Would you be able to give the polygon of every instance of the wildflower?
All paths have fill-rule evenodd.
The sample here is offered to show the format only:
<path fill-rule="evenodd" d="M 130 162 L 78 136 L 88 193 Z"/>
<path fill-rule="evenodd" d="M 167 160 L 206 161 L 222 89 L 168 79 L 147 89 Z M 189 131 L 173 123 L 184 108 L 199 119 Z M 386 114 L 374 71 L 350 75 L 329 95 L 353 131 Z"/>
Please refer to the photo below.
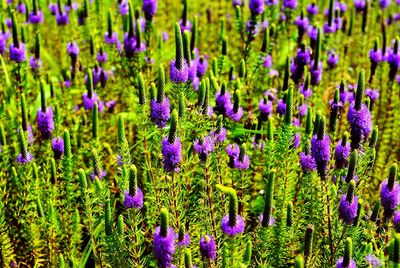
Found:
<path fill-rule="evenodd" d="M 205 137 L 200 139 L 196 139 L 194 142 L 194 150 L 199 154 L 199 158 L 204 161 L 205 161 L 207 157 L 214 149 L 214 144 L 212 139 L 208 136 Z"/>
<path fill-rule="evenodd" d="M 233 160 L 233 164 L 235 168 L 240 169 L 248 169 L 250 164 L 250 160 L 248 154 L 246 154 L 246 151 L 244 145 L 239 149 L 239 153 Z"/>
<path fill-rule="evenodd" d="M 368 254 L 365 258 L 365 259 L 369 264 L 370 265 L 374 268 L 380 267 L 382 263 L 382 261 L 377 257 L 373 254 Z"/>
<path fill-rule="evenodd" d="M 126 208 L 133 208 L 138 209 L 142 208 L 143 204 L 143 195 L 142 190 L 138 187 L 137 182 L 137 170 L 136 168 L 133 164 L 129 169 L 129 189 L 124 192 L 124 204 Z"/>
<path fill-rule="evenodd" d="M 351 143 L 347 142 L 348 137 L 346 132 L 341 141 L 338 142 L 336 146 L 335 153 L 336 168 L 340 169 L 341 168 L 345 168 L 347 165 L 348 161 L 347 159 L 350 153 L 350 144 Z"/>
<path fill-rule="evenodd" d="M 381 189 L 380 198 L 382 207 L 384 208 L 386 218 L 387 217 L 391 217 L 400 202 L 400 187 L 398 182 L 396 181 L 397 177 L 397 165 L 395 164 L 391 166 L 389 173 L 389 178 L 386 180 L 382 182 Z"/>
<path fill-rule="evenodd" d="M 214 239 L 214 237 L 210 235 L 205 235 L 200 238 L 199 248 L 200 247 L 201 256 L 206 259 L 214 260 L 216 257 L 216 247 Z"/>
<path fill-rule="evenodd" d="M 46 106 L 44 112 L 42 108 L 37 111 L 37 120 L 38 128 L 41 133 L 42 137 L 46 139 L 51 137 L 51 134 L 54 129 L 53 112 L 52 108 L 48 107 L 46 109 Z"/>
<path fill-rule="evenodd" d="M 170 129 L 169 136 L 164 138 L 162 141 L 162 153 L 164 160 L 164 167 L 165 171 L 170 172 L 179 172 L 179 164 L 181 160 L 181 155 L 182 145 L 179 138 L 177 137 L 177 133 L 178 115 L 176 110 L 173 110 L 171 118 L 171 125 Z"/>
<path fill-rule="evenodd" d="M 250 0 L 249 5 L 250 10 L 253 16 L 256 16 L 262 14 L 264 10 L 264 0 Z"/>
<path fill-rule="evenodd" d="M 315 15 L 317 14 L 319 9 L 318 10 L 318 5 L 314 4 L 316 3 L 312 3 L 306 6 L 308 7 L 306 8 L 307 12 L 311 15 Z"/>
<path fill-rule="evenodd" d="M 339 60 L 339 58 L 338 54 L 333 51 L 329 51 L 328 54 L 327 63 L 330 68 L 332 68 L 336 67 L 337 64 Z"/>
<path fill-rule="evenodd" d="M 229 236 L 234 236 L 243 232 L 245 228 L 245 224 L 243 219 L 238 213 L 238 201 L 236 193 L 232 188 L 219 185 L 217 187 L 224 192 L 229 195 L 229 213 L 222 218 L 221 227 L 222 231 Z"/>
<path fill-rule="evenodd" d="M 349 184 L 347 192 L 347 194 L 343 195 L 340 201 L 339 210 L 339 216 L 345 223 L 350 224 L 353 222 L 357 215 L 358 203 L 358 199 L 356 195 L 355 194 L 355 182 L 353 179 Z"/>
<path fill-rule="evenodd" d="M 146 20 L 151 21 L 157 10 L 157 4 L 158 0 L 144 0 L 143 3 L 142 9 L 145 15 Z"/>
<path fill-rule="evenodd" d="M 64 152 L 64 142 L 63 138 L 59 137 L 55 137 L 54 139 L 53 137 L 51 144 L 55 159 L 60 159 Z"/>
<path fill-rule="evenodd" d="M 155 228 L 153 239 L 154 241 L 154 255 L 158 263 L 158 267 L 170 267 L 172 262 L 172 258 L 175 251 L 175 234 L 173 228 L 168 226 L 168 213 L 167 209 L 163 208 L 160 213 L 161 215 L 161 225 Z"/>

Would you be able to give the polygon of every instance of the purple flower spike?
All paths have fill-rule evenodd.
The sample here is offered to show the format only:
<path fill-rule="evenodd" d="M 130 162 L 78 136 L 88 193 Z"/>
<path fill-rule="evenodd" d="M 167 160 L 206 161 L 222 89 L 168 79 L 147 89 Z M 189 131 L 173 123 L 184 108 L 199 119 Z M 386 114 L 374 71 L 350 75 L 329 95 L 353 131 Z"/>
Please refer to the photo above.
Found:
<path fill-rule="evenodd" d="M 318 13 L 319 9 L 318 10 L 318 5 L 314 4 L 316 3 L 312 3 L 308 5 L 306 9 L 309 14 L 312 15 L 316 15 Z"/>
<path fill-rule="evenodd" d="M 250 0 L 249 5 L 249 7 L 253 16 L 259 15 L 263 13 L 264 11 L 264 0 Z"/>
<path fill-rule="evenodd" d="M 31 58 L 30 56 L 29 63 L 30 67 L 32 71 L 35 71 L 42 68 L 42 61 L 39 57 L 39 59 L 36 59 L 33 55 Z"/>
<path fill-rule="evenodd" d="M 397 233 L 398 232 L 400 231 L 400 212 L 399 210 L 394 213 L 393 222 L 392 220 L 395 229 Z"/>
<path fill-rule="evenodd" d="M 83 101 L 83 105 L 85 110 L 90 110 L 94 108 L 94 103 L 99 101 L 98 96 L 95 92 L 92 93 L 92 97 L 90 98 L 88 97 L 87 92 L 85 92 L 82 97 Z M 99 109 L 100 111 L 100 108 Z"/>
<path fill-rule="evenodd" d="M 350 148 L 350 143 L 347 142 L 344 146 L 340 140 L 336 146 L 335 152 L 336 168 L 340 169 L 346 167 L 348 162 L 347 158 L 349 157 L 351 146 Z"/>
<path fill-rule="evenodd" d="M 178 246 L 180 247 L 184 247 L 190 244 L 190 240 L 191 241 L 189 233 L 185 233 L 183 237 L 182 241 L 179 241 L 178 239 Z M 180 235 L 176 236 L 179 237 L 179 236 Z"/>
<path fill-rule="evenodd" d="M 226 130 L 225 128 L 221 128 L 221 131 L 219 133 L 215 131 L 211 131 L 210 133 L 210 137 L 213 139 L 214 143 L 223 143 L 226 139 Z"/>
<path fill-rule="evenodd" d="M 280 115 L 284 115 L 286 112 L 286 103 L 281 99 L 279 99 L 277 103 L 277 113 Z"/>
<path fill-rule="evenodd" d="M 299 86 L 300 90 L 300 93 L 303 94 L 303 95 L 306 100 L 310 97 L 311 97 L 312 93 L 312 88 L 304 88 L 304 84 L 303 84 Z"/>
<path fill-rule="evenodd" d="M 19 47 L 15 47 L 13 43 L 12 42 L 9 46 L 10 54 L 10 59 L 11 61 L 20 62 L 24 62 L 26 59 L 26 51 L 25 44 L 21 42 L 19 42 Z"/>
<path fill-rule="evenodd" d="M 205 72 L 206 73 L 208 65 L 208 61 L 204 57 L 200 57 L 197 63 L 197 76 L 200 77 L 204 76 Z"/>
<path fill-rule="evenodd" d="M 231 101 L 231 95 L 227 90 L 222 96 L 220 91 L 219 90 L 216 94 L 216 106 L 214 110 L 224 115 L 226 115 L 228 111 L 232 110 L 233 105 Z"/>
<path fill-rule="evenodd" d="M 366 5 L 366 0 L 354 0 L 354 6 L 355 8 L 357 13 L 362 12 L 364 9 Z"/>
<path fill-rule="evenodd" d="M 311 40 L 312 41 L 316 41 L 318 36 L 318 28 L 316 26 L 310 25 L 307 30 L 307 34 Z"/>
<path fill-rule="evenodd" d="M 329 51 L 328 54 L 327 63 L 330 68 L 332 68 L 336 67 L 337 64 L 339 60 L 339 58 L 338 54 L 333 51 Z"/>
<path fill-rule="evenodd" d="M 206 136 L 202 141 L 197 139 L 194 142 L 194 148 L 195 152 L 199 154 L 200 159 L 205 160 L 206 160 L 207 156 L 214 150 L 214 145 L 213 141 L 211 137 Z"/>
<path fill-rule="evenodd" d="M 236 112 L 235 113 L 234 109 L 230 109 L 227 114 L 231 119 L 237 122 L 242 118 L 243 114 L 243 108 L 241 107 L 240 106 Z"/>
<path fill-rule="evenodd" d="M 170 78 L 172 82 L 178 84 L 187 82 L 188 78 L 189 70 L 188 71 L 189 68 L 185 60 L 183 63 L 183 65 L 181 70 L 179 70 L 176 66 L 176 64 L 174 58 L 170 63 Z"/>
<path fill-rule="evenodd" d="M 379 96 L 379 91 L 376 89 L 374 90 L 370 88 L 367 88 L 366 91 L 366 96 L 368 96 L 370 98 L 371 102 L 375 102 L 376 100 Z"/>
<path fill-rule="evenodd" d="M 156 99 L 151 100 L 151 120 L 160 128 L 164 128 L 167 124 L 168 121 L 170 117 L 170 106 L 169 99 L 166 96 L 162 102 L 158 103 Z"/>
<path fill-rule="evenodd" d="M 111 45 L 112 44 L 117 44 L 118 40 L 118 36 L 116 32 L 113 32 L 110 37 L 108 32 L 107 31 L 104 35 L 104 38 L 106 43 Z"/>
<path fill-rule="evenodd" d="M 275 223 L 275 218 L 271 215 L 270 214 L 270 219 L 268 223 L 268 226 L 273 226 Z M 264 215 L 262 214 L 260 214 L 258 218 L 261 224 L 263 221 Z"/>
<path fill-rule="evenodd" d="M 181 155 L 182 145 L 179 138 L 175 139 L 174 143 L 169 143 L 168 138 L 169 137 L 167 137 L 162 140 L 162 153 L 164 160 L 164 170 L 168 172 L 178 172 L 180 171 L 179 164 L 181 160 Z"/>
<path fill-rule="evenodd" d="M 201 256 L 206 259 L 214 260 L 216 257 L 216 247 L 214 239 L 214 237 L 210 235 L 205 235 L 200 238 L 200 248 Z"/>
<path fill-rule="evenodd" d="M 354 139 L 356 140 L 363 141 L 367 138 L 370 133 L 372 129 L 371 113 L 370 112 L 368 108 L 365 104 L 363 104 L 360 110 L 356 110 L 354 106 L 354 104 L 352 104 L 349 108 L 348 114 L 348 118 L 351 128 L 351 136 L 356 138 Z"/>
<path fill-rule="evenodd" d="M 358 204 L 358 200 L 357 196 L 353 195 L 351 203 L 347 199 L 347 194 L 344 194 L 341 199 L 340 201 L 339 210 L 339 216 L 345 223 L 350 224 L 353 222 L 357 215 Z"/>
<path fill-rule="evenodd" d="M 318 138 L 316 133 L 312 138 L 311 141 L 311 154 L 314 158 L 316 163 L 318 172 L 319 172 L 320 176 L 323 176 L 326 172 L 328 168 L 328 162 L 330 158 L 330 139 L 329 137 L 326 133 L 324 137 L 321 141 Z"/>
<path fill-rule="evenodd" d="M 168 231 L 166 237 L 161 236 L 160 231 L 161 229 L 159 225 L 155 230 L 153 238 L 154 238 L 154 255 L 158 262 L 158 266 L 163 268 L 167 268 L 171 266 L 173 254 L 174 254 L 176 248 L 175 245 L 175 235 L 174 230 L 170 227 L 168 227 Z"/>
<path fill-rule="evenodd" d="M 265 2 L 268 6 L 272 6 L 279 5 L 279 0 L 265 0 Z"/>
<path fill-rule="evenodd" d="M 374 268 L 380 267 L 382 263 L 382 261 L 374 255 L 372 254 L 370 254 L 366 256 L 365 259 L 369 264 L 370 265 Z"/>
<path fill-rule="evenodd" d="M 311 81 L 311 85 L 318 85 L 322 78 L 322 62 L 320 62 L 319 61 L 318 66 L 315 70 L 314 67 L 310 68 Z M 311 65 L 314 66 L 314 62 L 312 62 Z"/>
<path fill-rule="evenodd" d="M 312 171 L 316 170 L 316 163 L 314 158 L 310 155 L 308 155 L 303 152 L 301 152 L 300 155 L 300 164 L 302 168 L 303 172 L 304 173 L 308 173 Z"/>
<path fill-rule="evenodd" d="M 374 49 L 371 49 L 369 53 L 369 56 L 372 63 L 377 64 L 383 59 L 382 50 L 378 49 L 376 52 Z"/>
<path fill-rule="evenodd" d="M 69 24 L 69 17 L 67 12 L 61 12 L 63 13 L 57 12 L 56 17 L 57 25 L 59 25 L 60 26 Z"/>
<path fill-rule="evenodd" d="M 56 159 L 60 159 L 64 152 L 64 142 L 63 138 L 59 137 L 54 137 L 56 138 L 53 138 L 51 143 L 52 145 L 52 149 L 54 154 L 54 158 Z"/>
<path fill-rule="evenodd" d="M 54 129 L 53 112 L 52 108 L 48 107 L 44 113 L 40 108 L 37 113 L 37 120 L 38 128 L 41 133 L 42 138 L 47 139 L 51 137 L 51 134 Z"/>
<path fill-rule="evenodd" d="M 80 51 L 80 50 L 76 42 L 77 41 L 72 41 L 74 42 L 69 42 L 67 45 L 67 50 L 68 54 L 72 57 L 77 57 Z"/>
<path fill-rule="evenodd" d="M 243 233 L 245 228 L 245 224 L 243 218 L 239 215 L 237 215 L 236 221 L 236 225 L 234 226 L 230 226 L 229 223 L 229 214 L 228 214 L 223 217 L 221 224 L 222 231 L 229 236 L 234 236 L 238 234 Z"/>
<path fill-rule="evenodd" d="M 238 169 L 245 170 L 243 169 L 248 169 L 250 164 L 250 159 L 248 155 L 247 154 L 243 156 L 243 159 L 240 159 L 240 153 L 239 156 L 235 157 L 233 161 L 234 167 Z"/>
<path fill-rule="evenodd" d="M 58 11 L 58 4 L 54 3 L 50 3 L 48 6 L 49 10 L 52 15 L 56 15 L 56 14 Z"/>
<path fill-rule="evenodd" d="M 180 27 L 182 34 L 186 29 L 189 32 L 191 32 L 192 25 L 190 21 L 188 20 L 184 21 L 186 22 L 184 23 L 181 18 L 179 21 Z"/>
<path fill-rule="evenodd" d="M 106 172 L 103 170 L 101 170 L 99 174 L 95 174 L 95 172 L 93 171 L 90 176 L 92 180 L 95 180 L 96 177 L 100 180 L 104 177 L 106 176 Z"/>
<path fill-rule="evenodd" d="M 261 99 L 259 103 L 259 108 L 261 115 L 261 116 L 263 120 L 267 120 L 268 118 L 271 114 L 273 110 L 273 108 L 272 101 L 267 100 L 263 99 Z"/>
<path fill-rule="evenodd" d="M 292 9 L 296 9 L 297 5 L 297 0 L 283 0 L 283 5 L 285 8 Z"/>
<path fill-rule="evenodd" d="M 266 68 L 271 68 L 272 66 L 272 56 L 270 55 L 268 55 L 264 57 L 263 62 L 263 67 Z"/>
<path fill-rule="evenodd" d="M 150 21 L 151 21 L 157 10 L 157 1 L 159 0 L 144 0 L 143 3 L 142 9 L 145 15 L 145 18 Z"/>
<path fill-rule="evenodd" d="M 23 3 L 19 3 L 16 8 L 17 10 L 20 14 L 25 14 L 26 10 L 26 5 Z"/>
<path fill-rule="evenodd" d="M 129 194 L 129 190 L 126 190 L 124 193 L 125 198 L 124 200 L 124 204 L 126 208 L 128 208 L 141 209 L 143 205 L 143 194 L 140 188 L 138 186 L 136 189 L 136 194 L 133 196 Z"/>
<path fill-rule="evenodd" d="M 226 153 L 227 153 L 229 157 L 237 157 L 239 155 L 240 149 L 238 145 L 236 144 L 228 144 L 226 148 Z"/>
<path fill-rule="evenodd" d="M 43 23 L 43 15 L 41 10 L 38 10 L 36 14 L 33 11 L 29 13 L 29 22 L 32 24 L 36 24 Z"/>
<path fill-rule="evenodd" d="M 344 266 L 343 263 L 343 257 L 340 257 L 337 262 L 336 267 L 337 268 L 356 268 L 356 263 L 353 259 L 349 261 L 351 262 L 349 264 L 348 266 Z"/>
<path fill-rule="evenodd" d="M 295 24 L 302 32 L 306 31 L 309 25 L 309 19 L 306 17 L 297 16 L 295 20 Z"/>
<path fill-rule="evenodd" d="M 20 153 L 17 157 L 17 160 L 20 165 L 29 163 L 30 162 L 34 159 L 33 158 L 32 154 L 28 153 L 24 156 L 21 154 Z"/>
<path fill-rule="evenodd" d="M 129 10 L 129 6 L 128 1 L 124 0 L 119 6 L 119 11 L 122 16 L 126 16 L 128 14 Z"/>
<path fill-rule="evenodd" d="M 391 4 L 391 0 L 379 0 L 379 6 L 382 8 L 380 9 L 385 9 Z"/>
<path fill-rule="evenodd" d="M 394 211 L 399 204 L 400 202 L 400 187 L 398 182 L 396 180 L 394 183 L 393 189 L 391 190 L 389 189 L 388 184 L 388 180 L 386 180 L 382 182 L 380 197 L 382 206 L 385 210 L 390 211 Z"/>
<path fill-rule="evenodd" d="M 105 52 L 100 53 L 100 52 L 98 53 L 96 58 L 99 63 L 103 63 L 107 61 L 108 57 L 107 53 Z"/>

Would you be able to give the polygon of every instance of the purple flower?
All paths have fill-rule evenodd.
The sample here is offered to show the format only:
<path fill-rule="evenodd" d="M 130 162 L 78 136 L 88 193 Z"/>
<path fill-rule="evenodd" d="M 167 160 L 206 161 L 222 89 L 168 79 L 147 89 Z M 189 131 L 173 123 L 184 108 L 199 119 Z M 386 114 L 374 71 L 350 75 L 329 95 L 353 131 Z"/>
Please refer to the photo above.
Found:
<path fill-rule="evenodd" d="M 106 52 L 100 52 L 97 54 L 97 58 L 96 58 L 99 63 L 103 63 L 107 61 L 108 57 L 108 56 Z"/>
<path fill-rule="evenodd" d="M 303 94 L 304 98 L 307 100 L 312 94 L 312 88 L 308 88 L 306 89 L 304 88 L 304 84 L 300 84 L 302 85 L 299 85 L 300 93 Z"/>
<path fill-rule="evenodd" d="M 242 5 L 242 1 L 240 0 L 232 0 L 232 4 L 234 7 L 237 6 L 241 6 Z"/>
<path fill-rule="evenodd" d="M 214 144 L 217 143 L 223 143 L 226 139 L 226 129 L 222 127 L 220 131 L 220 132 L 215 131 L 211 131 L 210 134 L 210 136 L 213 140 Z"/>
<path fill-rule="evenodd" d="M 52 108 L 48 107 L 44 113 L 41 109 L 37 111 L 37 120 L 38 128 L 41 133 L 42 138 L 47 139 L 51 137 L 51 134 L 54 129 L 53 112 Z"/>
<path fill-rule="evenodd" d="M 270 216 L 270 220 L 269 218 L 268 226 L 273 226 L 275 223 L 275 219 L 271 214 Z M 261 224 L 263 221 L 264 215 L 262 214 L 260 214 L 258 218 Z"/>
<path fill-rule="evenodd" d="M 112 32 L 111 35 L 111 37 L 107 31 L 104 35 L 105 42 L 108 44 L 116 44 L 118 41 L 118 36 L 116 32 Z"/>
<path fill-rule="evenodd" d="M 362 141 L 366 139 L 370 133 L 372 129 L 371 113 L 370 112 L 368 108 L 365 104 L 362 104 L 362 106 L 360 110 L 356 110 L 353 103 L 349 107 L 348 115 L 347 117 L 349 121 L 351 128 L 351 132 L 352 140 L 358 141 Z"/>
<path fill-rule="evenodd" d="M 320 176 L 324 177 L 325 172 L 326 173 L 328 166 L 328 162 L 330 158 L 330 139 L 329 137 L 326 133 L 321 141 L 318 138 L 316 133 L 312 138 L 311 141 L 311 154 L 314 158 L 316 163 L 318 172 L 319 172 Z"/>
<path fill-rule="evenodd" d="M 252 15 L 254 15 L 254 16 L 262 14 L 264 10 L 264 0 L 250 0 L 249 7 L 251 11 Z"/>
<path fill-rule="evenodd" d="M 190 65 L 188 67 L 188 79 L 189 81 L 194 82 L 195 78 L 197 78 L 197 60 L 191 60 Z"/>
<path fill-rule="evenodd" d="M 228 109 L 227 115 L 233 120 L 237 122 L 242 118 L 243 114 L 243 108 L 241 107 L 239 107 L 236 112 L 233 108 L 229 110 Z"/>
<path fill-rule="evenodd" d="M 339 58 L 338 54 L 333 51 L 329 51 L 328 54 L 327 63 L 330 68 L 332 68 L 336 67 L 337 64 L 339 60 Z"/>
<path fill-rule="evenodd" d="M 240 152 L 240 149 L 238 145 L 236 144 L 228 144 L 226 148 L 226 153 L 227 153 L 229 157 L 233 157 L 233 158 L 238 156 Z"/>
<path fill-rule="evenodd" d="M 262 99 L 261 99 L 259 103 L 259 109 L 263 120 L 267 120 L 267 118 L 271 115 L 273 108 L 272 101 L 270 101 L 266 98 Z"/>
<path fill-rule="evenodd" d="M 263 62 L 263 66 L 264 68 L 268 68 L 272 67 L 272 56 L 270 55 L 268 55 L 264 57 Z"/>
<path fill-rule="evenodd" d="M 284 115 L 286 112 L 286 103 L 282 100 L 284 99 L 279 99 L 277 103 L 277 113 L 280 115 Z"/>
<path fill-rule="evenodd" d="M 20 165 L 29 163 L 30 162 L 33 160 L 33 156 L 29 152 L 25 154 L 26 155 L 22 154 L 22 153 L 17 156 L 17 160 Z"/>
<path fill-rule="evenodd" d="M 180 27 L 182 34 L 186 29 L 189 32 L 191 32 L 192 25 L 190 21 L 188 20 L 187 20 L 183 22 L 181 18 L 179 21 Z"/>
<path fill-rule="evenodd" d="M 168 121 L 170 117 L 170 105 L 168 97 L 164 97 L 163 101 L 159 103 L 156 99 L 151 100 L 151 120 L 160 128 L 164 128 L 167 124 Z"/>
<path fill-rule="evenodd" d="M 70 56 L 74 58 L 77 58 L 78 54 L 79 54 L 80 50 L 76 42 L 77 41 L 72 41 L 74 42 L 69 42 L 67 45 L 67 51 Z"/>
<path fill-rule="evenodd" d="M 309 19 L 306 17 L 297 16 L 295 20 L 295 24 L 300 30 L 304 32 L 308 27 L 309 25 Z"/>
<path fill-rule="evenodd" d="M 279 0 L 265 0 L 265 2 L 268 6 L 272 6 L 277 5 L 279 4 Z"/>
<path fill-rule="evenodd" d="M 283 6 L 286 8 L 291 9 L 295 9 L 297 6 L 297 0 L 283 0 Z"/>
<path fill-rule="evenodd" d="M 177 236 L 178 238 L 178 246 L 180 247 L 184 247 L 190 244 L 190 240 L 191 241 L 189 233 L 185 233 L 183 236 L 182 240 L 180 242 L 179 239 L 179 235 Z"/>
<path fill-rule="evenodd" d="M 33 55 L 31 58 L 30 56 L 29 63 L 30 66 L 32 71 L 35 71 L 42 68 L 42 61 L 39 57 L 39 59 L 36 59 Z"/>
<path fill-rule="evenodd" d="M 229 214 L 228 214 L 224 216 L 221 223 L 221 228 L 223 232 L 229 236 L 234 236 L 238 234 L 243 233 L 245 228 L 245 223 L 243 219 L 240 215 L 237 215 L 236 221 L 236 225 L 234 226 L 230 226 L 229 223 Z"/>
<path fill-rule="evenodd" d="M 19 42 L 19 46 L 17 47 L 16 48 L 12 42 L 9 46 L 10 54 L 10 59 L 11 61 L 20 62 L 24 62 L 26 59 L 26 53 L 25 44 L 21 42 Z"/>
<path fill-rule="evenodd" d="M 370 88 L 367 88 L 366 91 L 366 96 L 368 96 L 370 98 L 371 102 L 375 102 L 376 100 L 379 96 L 379 91 L 376 89 L 374 90 Z"/>
<path fill-rule="evenodd" d="M 372 63 L 377 64 L 381 61 L 382 61 L 383 57 L 381 48 L 380 50 L 379 48 L 376 52 L 374 49 L 371 49 L 369 53 L 369 56 Z"/>
<path fill-rule="evenodd" d="M 322 77 L 322 62 L 320 62 L 319 61 L 318 66 L 315 70 L 314 66 L 314 62 L 312 62 L 311 65 L 312 66 L 310 69 L 311 81 L 311 85 L 316 85 L 321 81 Z"/>
<path fill-rule="evenodd" d="M 172 82 L 177 84 L 181 83 L 185 83 L 188 79 L 188 76 L 189 68 L 185 60 L 184 59 L 181 71 L 176 65 L 175 59 L 172 59 L 170 63 L 170 78 Z"/>
<path fill-rule="evenodd" d="M 383 206 L 385 210 L 390 211 L 394 211 L 399 204 L 400 202 L 400 187 L 398 182 L 396 181 L 394 182 L 393 189 L 391 190 L 389 189 L 388 184 L 388 180 L 386 180 L 382 182 L 380 197 L 381 201 L 382 208 Z"/>
<path fill-rule="evenodd" d="M 394 215 L 392 222 L 393 222 L 394 227 L 397 233 L 398 232 L 400 231 L 400 212 L 399 210 L 395 212 Z"/>
<path fill-rule="evenodd" d="M 59 137 L 55 137 L 54 139 L 53 137 L 51 144 L 55 159 L 60 159 L 64 152 L 64 142 L 63 138 Z"/>
<path fill-rule="evenodd" d="M 129 190 L 126 190 L 124 193 L 124 198 L 125 196 L 124 203 L 125 207 L 128 208 L 141 209 L 143 205 L 143 194 L 140 188 L 138 186 L 136 189 L 136 194 L 132 196 L 132 195 L 129 194 Z"/>
<path fill-rule="evenodd" d="M 16 8 L 19 13 L 21 14 L 25 14 L 26 10 L 26 6 L 25 3 L 18 3 Z"/>
<path fill-rule="evenodd" d="M 308 107 L 307 103 L 302 103 L 299 107 L 298 105 L 299 114 L 302 118 L 303 117 L 307 114 L 308 108 Z"/>
<path fill-rule="evenodd" d="M 341 218 L 345 223 L 350 224 L 353 222 L 357 215 L 358 204 L 358 200 L 357 196 L 353 195 L 352 199 L 350 202 L 347 198 L 347 194 L 344 194 L 341 199 L 340 201 L 339 210 L 339 218 Z"/>
<path fill-rule="evenodd" d="M 181 155 L 182 145 L 179 139 L 180 138 L 176 138 L 174 142 L 169 144 L 168 137 L 167 137 L 162 140 L 162 152 L 164 163 L 164 170 L 168 172 L 178 172 L 180 171 L 179 164 L 181 160 Z"/>
<path fill-rule="evenodd" d="M 385 9 L 391 4 L 391 0 L 379 0 L 379 6 L 382 8 L 380 9 Z"/>
<path fill-rule="evenodd" d="M 303 172 L 304 173 L 308 173 L 312 171 L 316 170 L 316 163 L 314 158 L 310 155 L 308 155 L 303 152 L 301 152 L 300 155 L 300 164 L 302 168 Z"/>
<path fill-rule="evenodd" d="M 324 33 L 328 33 L 327 34 L 336 32 L 337 28 L 336 24 L 334 23 L 333 22 L 331 26 L 329 23 L 330 22 L 326 22 L 323 27 Z"/>
<path fill-rule="evenodd" d="M 308 7 L 306 8 L 307 12 L 311 15 L 316 15 L 318 12 L 318 6 L 314 3 L 312 3 L 306 6 Z"/>
<path fill-rule="evenodd" d="M 370 265 L 374 268 L 380 267 L 382 263 L 381 260 L 374 255 L 372 254 L 370 254 L 366 256 L 365 259 L 369 264 Z"/>
<path fill-rule="evenodd" d="M 127 15 L 129 11 L 129 6 L 128 1 L 124 0 L 123 0 L 121 4 L 119 6 L 119 13 L 123 16 Z"/>
<path fill-rule="evenodd" d="M 32 132 L 32 127 L 29 123 L 27 126 L 27 133 L 28 145 L 32 145 L 34 141 L 33 130 Z M 19 127 L 18 130 L 18 134 L 20 130 L 20 129 Z"/>
<path fill-rule="evenodd" d="M 29 14 L 29 22 L 32 24 L 38 24 L 43 22 L 43 15 L 41 10 L 38 10 L 37 13 L 34 13 L 32 10 Z"/>
<path fill-rule="evenodd" d="M 108 109 L 108 110 L 111 114 L 114 110 L 117 102 L 114 100 L 109 100 L 111 101 L 107 101 L 105 104 L 105 105 Z"/>
<path fill-rule="evenodd" d="M 104 177 L 106 176 L 106 172 L 104 170 L 100 170 L 100 171 L 97 175 L 95 171 L 92 171 L 90 177 L 91 175 L 91 179 L 93 180 L 97 178 L 96 177 L 100 180 Z"/>
<path fill-rule="evenodd" d="M 221 95 L 221 91 L 218 91 L 216 94 L 216 105 L 215 110 L 224 115 L 226 115 L 228 111 L 232 110 L 233 105 L 231 102 L 231 96 L 229 92 L 227 91 L 225 91 L 223 95 Z"/>
<path fill-rule="evenodd" d="M 144 42 L 143 41 L 138 48 L 137 44 L 137 41 L 135 37 L 134 36 L 130 37 L 129 34 L 130 33 L 125 33 L 124 38 L 124 49 L 126 57 L 130 58 L 134 56 L 136 54 L 142 52 L 146 50 L 146 46 Z"/>
<path fill-rule="evenodd" d="M 163 268 L 167 268 L 171 266 L 172 260 L 173 255 L 175 251 L 175 235 L 174 230 L 170 227 L 168 227 L 168 231 L 166 237 L 163 237 L 160 233 L 161 229 L 159 225 L 155 230 L 153 238 L 154 238 L 154 255 L 158 263 L 158 266 Z"/>
<path fill-rule="evenodd" d="M 358 13 L 364 10 L 364 9 L 366 5 L 366 0 L 354 0 L 354 5 L 357 13 Z"/>
<path fill-rule="evenodd" d="M 67 12 L 66 11 L 64 12 L 60 12 L 62 13 L 58 12 L 56 13 L 56 17 L 57 25 L 59 25 L 60 26 L 69 24 L 69 17 Z"/>
<path fill-rule="evenodd" d="M 395 68 L 396 70 L 400 68 L 400 54 L 398 51 L 396 54 L 392 51 L 388 54 L 388 58 L 387 61 L 389 64 L 391 68 Z"/>
<path fill-rule="evenodd" d="M 302 66 L 306 65 L 310 63 L 311 57 L 310 49 L 305 49 L 307 48 L 303 47 L 297 50 L 296 59 L 296 64 L 298 65 L 302 65 Z"/>
<path fill-rule="evenodd" d="M 312 41 L 316 41 L 318 36 L 318 28 L 316 26 L 310 25 L 307 30 L 307 33 L 310 38 Z"/>
<path fill-rule="evenodd" d="M 241 157 L 241 156 L 240 152 L 239 155 L 233 159 L 233 164 L 235 168 L 243 170 L 249 168 L 250 162 L 249 156 L 246 154 Z"/>
<path fill-rule="evenodd" d="M 83 101 L 83 105 L 85 110 L 90 110 L 94 108 L 94 103 L 97 102 L 99 103 L 98 95 L 94 92 L 92 92 L 92 96 L 91 98 L 89 97 L 87 92 L 85 92 L 82 97 Z M 100 111 L 100 108 L 99 109 Z"/>
<path fill-rule="evenodd" d="M 157 10 L 157 1 L 159 0 L 144 0 L 143 3 L 142 9 L 145 15 L 145 17 L 146 19 L 151 21 Z"/>
<path fill-rule="evenodd" d="M 214 239 L 214 237 L 210 235 L 205 235 L 200 238 L 200 244 L 199 242 L 200 250 L 202 258 L 213 260 L 216 258 L 216 247 Z"/>
<path fill-rule="evenodd" d="M 342 141 L 339 141 L 336 146 L 335 153 L 336 168 L 341 169 L 341 168 L 345 168 L 347 165 L 348 161 L 347 159 L 350 153 L 350 143 L 347 142 L 344 146 L 342 143 Z"/>
<path fill-rule="evenodd" d="M 211 137 L 207 136 L 202 140 L 200 140 L 196 139 L 194 142 L 194 148 L 195 152 L 199 154 L 200 159 L 205 160 L 210 153 L 214 151 L 214 143 Z"/>
<path fill-rule="evenodd" d="M 356 268 L 356 262 L 352 259 L 351 258 L 350 262 L 348 266 L 344 266 L 343 263 L 343 257 L 340 257 L 337 262 L 336 267 L 337 268 Z"/>
<path fill-rule="evenodd" d="M 203 58 L 205 57 L 200 57 L 197 63 L 197 75 L 198 77 L 202 77 L 205 73 L 207 71 L 208 63 L 207 59 Z"/>
<path fill-rule="evenodd" d="M 58 11 L 58 4 L 54 3 L 50 3 L 48 6 L 49 10 L 52 15 L 56 15 L 56 14 Z"/>
<path fill-rule="evenodd" d="M 6 52 L 6 48 L 7 38 L 6 40 L 5 34 L 4 34 L 0 32 L 0 54 L 4 55 L 3 54 Z"/>

